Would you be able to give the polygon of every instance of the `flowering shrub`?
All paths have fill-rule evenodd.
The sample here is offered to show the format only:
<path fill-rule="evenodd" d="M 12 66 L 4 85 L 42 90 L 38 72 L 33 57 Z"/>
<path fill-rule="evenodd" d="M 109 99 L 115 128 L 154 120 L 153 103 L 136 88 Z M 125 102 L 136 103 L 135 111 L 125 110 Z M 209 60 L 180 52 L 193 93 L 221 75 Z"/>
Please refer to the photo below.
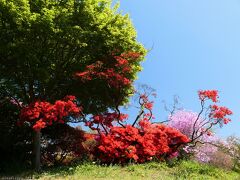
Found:
<path fill-rule="evenodd" d="M 161 159 L 165 156 L 170 155 L 177 151 L 178 144 L 186 143 L 190 140 L 184 135 L 175 129 L 162 125 L 152 124 L 148 121 L 143 120 L 139 122 L 139 126 L 138 128 L 128 125 L 125 127 L 112 127 L 108 134 L 101 134 L 100 143 L 98 150 L 99 157 L 102 162 L 109 163 L 126 163 L 132 160 L 132 161 L 142 163 L 150 160 L 154 157 Z"/>
<path fill-rule="evenodd" d="M 44 128 L 49 125 L 52 125 L 53 122 L 64 123 L 64 118 L 71 115 L 77 115 L 81 112 L 81 108 L 76 106 L 78 105 L 74 102 L 76 97 L 72 96 L 66 96 L 63 100 L 59 100 L 52 104 L 48 102 L 42 101 L 38 101 L 34 102 L 23 108 L 22 109 L 20 115 L 20 119 L 21 119 L 20 123 L 22 123 L 26 121 L 32 124 L 34 131 L 38 131 Z"/>
<path fill-rule="evenodd" d="M 221 151 L 230 156 L 233 164 L 233 169 L 236 171 L 240 172 L 240 138 L 233 136 L 229 136 L 231 137 L 228 137 L 226 141 L 222 141 L 219 143 L 220 149 Z"/>
<path fill-rule="evenodd" d="M 191 148 L 193 153 L 194 153 L 194 158 L 198 161 L 204 163 L 205 163 L 209 162 L 213 160 L 214 156 L 218 151 L 219 150 L 217 146 L 214 145 L 219 143 L 219 138 L 214 135 L 208 135 L 206 134 L 201 137 L 203 143 L 204 141 L 204 144 L 198 144 L 194 147 Z"/>
<path fill-rule="evenodd" d="M 93 130 L 98 130 L 100 126 L 101 127 L 106 131 L 110 129 L 109 128 L 113 127 L 115 121 L 116 122 L 120 122 L 118 123 L 125 121 L 128 117 L 128 115 L 126 114 L 121 113 L 119 114 L 115 112 L 111 113 L 107 112 L 108 113 L 105 113 L 97 115 L 93 115 L 90 121 L 86 122 L 86 125 L 90 127 Z"/>
<path fill-rule="evenodd" d="M 218 167 L 224 169 L 232 170 L 233 168 L 236 172 L 236 169 L 234 167 L 234 162 L 233 157 L 232 157 L 227 153 L 220 150 L 219 150 L 215 152 L 211 155 L 210 161 L 209 159 L 208 163 L 216 167 Z"/>
<path fill-rule="evenodd" d="M 198 114 L 193 112 L 184 110 L 181 110 L 176 112 L 171 116 L 169 116 L 169 119 L 168 126 L 178 129 L 181 132 L 190 138 L 191 138 L 193 132 L 193 128 L 195 121 L 197 118 Z M 200 123 L 198 123 L 203 121 L 204 120 L 200 117 L 195 126 L 198 128 L 199 128 Z"/>
<path fill-rule="evenodd" d="M 222 124 L 226 124 L 231 121 L 227 116 L 232 115 L 232 111 L 225 107 L 219 106 L 216 104 L 210 104 L 207 108 L 206 105 L 205 105 L 208 99 L 215 103 L 218 102 L 218 94 L 216 90 L 207 90 L 205 91 L 199 91 L 199 98 L 201 102 L 201 109 L 199 113 L 195 113 L 184 111 L 180 111 L 176 112 L 172 115 L 169 118 L 169 125 L 178 129 L 189 137 L 190 137 L 192 143 L 201 140 L 202 136 L 206 134 L 211 136 L 211 131 L 213 127 L 214 126 L 218 125 L 222 126 Z"/>
<path fill-rule="evenodd" d="M 213 134 L 209 131 L 205 132 L 202 136 L 197 139 L 205 144 L 198 144 L 197 146 L 193 147 L 188 147 L 188 146 L 184 148 L 187 153 L 194 153 L 194 156 L 198 161 L 203 162 L 209 162 L 212 154 L 217 151 L 217 147 L 214 146 L 208 143 L 214 143 L 218 141 L 218 138 Z M 168 118 L 170 120 L 168 124 L 169 126 L 177 129 L 182 133 L 191 139 L 192 137 L 194 124 L 198 116 L 198 114 L 190 111 L 182 110 L 177 112 Z M 204 122 L 204 118 L 200 117 L 195 126 L 196 129 L 200 129 L 201 125 L 200 121 L 201 122 Z M 198 135 L 196 135 L 192 138 L 194 138 Z"/>
<path fill-rule="evenodd" d="M 108 62 L 98 61 L 95 63 L 87 66 L 85 71 L 76 73 L 76 77 L 83 82 L 92 81 L 90 80 L 100 79 L 105 81 L 111 87 L 118 89 L 131 85 L 133 78 L 131 76 L 133 69 L 130 68 L 130 64 L 138 59 L 139 59 L 140 55 L 139 53 L 129 52 L 128 53 L 124 53 L 118 56 L 113 56 L 113 60 Z"/>
<path fill-rule="evenodd" d="M 210 104 L 207 108 L 205 105 L 207 100 L 210 100 L 215 103 L 218 102 L 218 91 L 214 90 L 210 90 L 202 91 L 202 90 L 198 92 L 199 98 L 201 102 L 201 108 L 200 113 L 196 113 L 189 111 L 184 110 L 178 111 L 169 116 L 169 120 L 168 125 L 177 129 L 181 132 L 189 137 L 190 141 L 189 145 L 183 149 L 188 153 L 193 153 L 196 159 L 201 162 L 209 162 L 214 153 L 218 151 L 218 148 L 213 144 L 218 144 L 219 140 L 212 132 L 212 128 L 217 125 L 227 124 L 231 120 L 227 116 L 232 114 L 232 111 L 225 107 L 222 107 L 215 104 Z"/>
<path fill-rule="evenodd" d="M 189 140 L 187 137 L 177 130 L 173 128 L 158 124 L 154 124 L 150 122 L 153 117 L 152 114 L 153 101 L 148 100 L 149 94 L 145 93 L 143 94 L 139 94 L 138 102 L 140 106 L 140 111 L 133 123 L 131 125 L 126 122 L 128 115 L 120 112 L 117 107 L 115 112 L 107 112 L 93 115 L 85 124 L 93 130 L 97 130 L 98 134 L 95 138 L 95 142 L 98 142 L 94 154 L 99 158 L 101 162 L 108 163 L 119 163 L 123 164 L 132 161 L 140 163 L 150 161 L 153 157 L 161 160 L 168 157 L 172 157 L 177 153 L 179 148 L 182 144 L 186 144 Z M 95 143 L 91 139 L 90 143 Z"/>

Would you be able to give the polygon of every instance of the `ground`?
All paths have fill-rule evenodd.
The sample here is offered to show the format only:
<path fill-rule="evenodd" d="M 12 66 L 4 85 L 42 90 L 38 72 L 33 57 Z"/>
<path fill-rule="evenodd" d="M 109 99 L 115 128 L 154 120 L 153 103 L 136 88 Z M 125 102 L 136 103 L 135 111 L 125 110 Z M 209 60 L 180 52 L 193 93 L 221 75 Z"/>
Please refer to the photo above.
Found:
<path fill-rule="evenodd" d="M 42 173 L 38 174 L 30 172 L 19 174 L 16 176 L 20 177 L 27 178 L 31 177 L 35 179 L 47 180 L 53 179 L 66 180 L 64 179 L 89 180 L 101 179 L 108 180 L 141 180 L 152 179 L 161 180 L 188 179 L 195 180 L 193 179 L 202 180 L 212 179 L 225 180 L 240 180 L 240 174 L 236 172 L 219 168 L 204 164 L 200 164 L 195 162 L 189 161 L 183 161 L 183 162 L 176 164 L 171 167 L 164 163 L 160 163 L 154 162 L 143 164 L 135 164 L 122 167 L 114 165 L 110 166 L 97 165 L 93 163 L 84 163 L 80 165 L 71 166 L 65 167 L 44 169 Z"/>

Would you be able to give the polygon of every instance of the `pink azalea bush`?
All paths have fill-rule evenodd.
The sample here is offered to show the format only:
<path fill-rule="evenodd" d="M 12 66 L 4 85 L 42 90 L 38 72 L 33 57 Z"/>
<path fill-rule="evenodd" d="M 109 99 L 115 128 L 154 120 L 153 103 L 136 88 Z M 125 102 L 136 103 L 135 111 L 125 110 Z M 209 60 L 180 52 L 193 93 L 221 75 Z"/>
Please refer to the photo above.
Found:
<path fill-rule="evenodd" d="M 198 114 L 194 112 L 184 110 L 180 110 L 173 114 L 173 115 L 169 116 L 169 121 L 168 125 L 171 127 L 178 129 L 181 133 L 185 134 L 187 137 L 192 138 L 193 133 L 194 129 L 199 129 L 203 123 L 207 122 L 201 117 L 198 118 Z M 216 152 L 217 152 L 218 148 L 212 144 L 216 144 L 219 140 L 215 135 L 209 132 L 207 132 L 201 136 L 198 140 L 202 142 L 193 147 L 189 146 L 184 147 L 185 152 L 189 153 L 193 153 L 196 160 L 200 162 L 208 162 L 211 160 L 211 156 Z M 200 130 L 198 134 L 194 134 L 194 138 L 200 133 Z M 195 128 L 194 126 L 195 120 L 196 121 Z M 205 144 L 200 144 L 203 143 Z"/>
<path fill-rule="evenodd" d="M 198 144 L 194 149 L 193 147 L 194 155 L 195 159 L 199 161 L 204 163 L 209 162 L 211 161 L 214 155 L 218 150 L 218 147 L 213 144 L 218 144 L 219 138 L 217 136 L 213 135 L 209 136 L 210 135 L 203 135 L 202 140 L 203 138 L 204 144 Z"/>
<path fill-rule="evenodd" d="M 169 121 L 168 125 L 171 127 L 178 129 L 181 132 L 189 137 L 191 137 L 193 133 L 193 128 L 195 120 L 196 121 L 198 114 L 193 112 L 184 110 L 182 110 L 175 112 L 173 115 L 169 116 Z M 201 121 L 203 121 L 203 120 L 200 116 L 200 118 L 196 125 L 198 128 L 200 120 Z"/>

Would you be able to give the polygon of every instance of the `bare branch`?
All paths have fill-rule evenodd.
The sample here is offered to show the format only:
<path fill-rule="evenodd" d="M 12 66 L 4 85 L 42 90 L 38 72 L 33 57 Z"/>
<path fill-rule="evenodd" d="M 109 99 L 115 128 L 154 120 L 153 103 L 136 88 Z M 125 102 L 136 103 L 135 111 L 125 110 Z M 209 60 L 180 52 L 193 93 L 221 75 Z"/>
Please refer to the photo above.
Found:
<path fill-rule="evenodd" d="M 205 102 L 204 100 L 205 99 L 201 100 L 201 109 L 199 113 L 198 114 L 197 118 L 194 123 L 193 126 L 193 132 L 191 138 L 193 141 L 195 134 L 196 130 L 195 132 L 196 125 L 200 117 L 204 110 L 204 106 Z"/>
<path fill-rule="evenodd" d="M 120 121 L 119 119 L 121 115 L 121 113 L 119 109 L 118 104 L 115 108 L 118 114 L 117 121 L 122 127 L 125 127 Z"/>

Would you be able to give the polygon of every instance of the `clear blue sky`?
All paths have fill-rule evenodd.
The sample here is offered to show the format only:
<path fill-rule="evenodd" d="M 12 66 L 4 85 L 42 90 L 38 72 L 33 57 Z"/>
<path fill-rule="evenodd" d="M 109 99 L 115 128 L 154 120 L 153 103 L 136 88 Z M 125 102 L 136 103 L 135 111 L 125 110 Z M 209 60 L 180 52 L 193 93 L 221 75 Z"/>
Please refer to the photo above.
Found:
<path fill-rule="evenodd" d="M 235 113 L 232 117 L 232 122 L 218 130 L 218 134 L 223 137 L 234 134 L 240 136 L 240 0 L 234 0 L 229 1 L 223 0 L 126 0 L 120 0 L 120 10 L 129 14 L 138 33 L 138 40 L 145 45 L 147 49 L 153 48 L 146 57 L 146 61 L 143 64 L 143 71 L 139 74 L 139 78 L 137 82 L 144 83 L 149 85 L 157 90 L 158 97 L 155 101 L 155 108 L 156 118 L 161 120 L 166 116 L 161 101 L 164 100 L 170 103 L 173 98 L 176 93 L 180 97 L 183 107 L 197 112 L 199 108 L 197 93 L 198 89 L 216 89 L 220 91 L 220 98 L 221 104 L 230 108 Z"/>

